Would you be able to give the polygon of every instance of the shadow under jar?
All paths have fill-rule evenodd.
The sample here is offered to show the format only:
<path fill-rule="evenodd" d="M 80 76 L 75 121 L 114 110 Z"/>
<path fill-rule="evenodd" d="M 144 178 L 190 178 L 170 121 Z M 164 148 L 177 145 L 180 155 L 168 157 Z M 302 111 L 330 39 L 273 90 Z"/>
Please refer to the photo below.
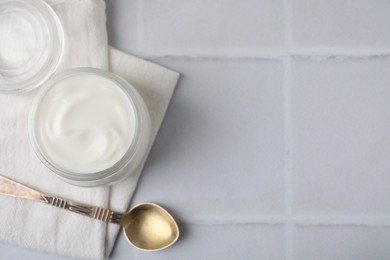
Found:
<path fill-rule="evenodd" d="M 90 68 L 78 68 L 65 71 L 56 75 L 43 84 L 32 105 L 29 118 L 29 135 L 34 150 L 40 160 L 51 170 L 62 179 L 69 183 L 80 186 L 94 186 L 111 184 L 128 176 L 137 169 L 145 157 L 149 147 L 150 139 L 150 117 L 145 103 L 133 86 L 119 76 L 103 70 Z"/>

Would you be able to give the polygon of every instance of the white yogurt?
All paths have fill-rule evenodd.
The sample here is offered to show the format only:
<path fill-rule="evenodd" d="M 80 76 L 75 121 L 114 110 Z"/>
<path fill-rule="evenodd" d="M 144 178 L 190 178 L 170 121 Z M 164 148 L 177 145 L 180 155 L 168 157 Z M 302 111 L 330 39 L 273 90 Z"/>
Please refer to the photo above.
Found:
<path fill-rule="evenodd" d="M 113 82 L 103 77 L 96 75 L 86 75 L 80 74 L 62 80 L 49 89 L 38 105 L 33 123 L 36 141 L 50 161 L 58 166 L 75 173 L 95 173 L 110 168 L 123 157 L 133 141 L 136 127 L 135 112 L 133 106 L 125 92 Z"/>

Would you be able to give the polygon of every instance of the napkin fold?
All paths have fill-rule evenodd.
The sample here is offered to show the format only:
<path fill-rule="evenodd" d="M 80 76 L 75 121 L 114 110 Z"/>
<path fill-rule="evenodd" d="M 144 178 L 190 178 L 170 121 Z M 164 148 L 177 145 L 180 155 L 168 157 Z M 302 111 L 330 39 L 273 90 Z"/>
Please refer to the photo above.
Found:
<path fill-rule="evenodd" d="M 150 113 L 152 122 L 152 141 L 154 141 L 180 74 L 155 64 L 135 57 L 108 46 L 106 27 L 105 4 L 103 0 L 47 0 L 59 17 L 64 28 L 66 42 L 63 60 L 59 71 L 76 67 L 91 67 L 107 69 L 129 81 L 140 93 L 144 99 Z M 35 202 L 0 196 L 0 241 L 51 253 L 80 258 L 97 259 L 102 259 L 109 255 L 115 242 L 120 226 L 112 224 L 108 224 L 43 204 Z M 116 211 L 123 212 L 127 211 L 139 177 L 142 171 L 143 165 L 127 179 L 115 185 L 90 188 L 84 188 L 70 185 L 62 181 L 52 174 L 38 159 L 32 149 L 28 137 L 27 121 L 30 105 L 37 91 L 21 95 L 0 95 L 0 174 L 25 184 L 46 193 L 93 205 L 109 208 Z"/>

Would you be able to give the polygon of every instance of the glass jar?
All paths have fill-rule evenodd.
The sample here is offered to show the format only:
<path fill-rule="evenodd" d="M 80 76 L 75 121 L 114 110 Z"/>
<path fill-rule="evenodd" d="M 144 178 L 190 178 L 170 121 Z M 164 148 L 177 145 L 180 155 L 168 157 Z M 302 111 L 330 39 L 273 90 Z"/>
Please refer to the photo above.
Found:
<path fill-rule="evenodd" d="M 9 94 L 29 91 L 39 86 L 55 73 L 62 59 L 64 47 L 64 32 L 62 26 L 58 17 L 51 7 L 45 1 L 39 0 L 0 0 L 0 87 L 0 93 L 4 93 Z"/>
<path fill-rule="evenodd" d="M 150 117 L 145 103 L 134 87 L 125 80 L 114 74 L 103 70 L 90 68 L 78 68 L 62 72 L 54 76 L 43 84 L 33 102 L 29 117 L 29 134 L 33 149 L 40 160 L 55 174 L 66 182 L 80 186 L 94 186 L 111 184 L 128 176 L 136 170 L 146 156 L 150 141 Z M 119 157 L 111 156 L 118 151 L 121 146 L 124 154 Z M 131 106 L 131 112 L 127 113 L 127 104 Z M 124 148 L 123 143 L 130 143 Z M 109 162 L 115 157 L 118 160 Z M 84 158 L 92 158 L 91 162 Z M 112 135 L 116 138 L 112 141 Z M 113 143 L 118 145 L 112 147 Z M 127 137 L 131 135 L 131 140 Z"/>

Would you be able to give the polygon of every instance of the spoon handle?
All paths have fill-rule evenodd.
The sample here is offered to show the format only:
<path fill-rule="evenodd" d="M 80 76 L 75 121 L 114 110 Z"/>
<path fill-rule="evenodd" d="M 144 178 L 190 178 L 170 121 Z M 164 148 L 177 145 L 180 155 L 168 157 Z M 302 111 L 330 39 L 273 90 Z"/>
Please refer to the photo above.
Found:
<path fill-rule="evenodd" d="M 113 223 L 120 224 L 122 219 L 122 214 L 112 211 L 108 209 L 92 206 L 68 200 L 62 198 L 44 194 L 42 194 L 43 203 L 44 202 L 53 206 L 63 209 L 86 216 L 109 223 Z"/>
<path fill-rule="evenodd" d="M 120 224 L 122 220 L 123 214 L 112 211 L 107 209 L 91 206 L 84 204 L 45 194 L 40 193 L 40 192 L 16 182 L 7 178 L 0 176 L 0 194 L 20 198 L 43 202 L 56 207 L 63 209 L 106 222 Z"/>

